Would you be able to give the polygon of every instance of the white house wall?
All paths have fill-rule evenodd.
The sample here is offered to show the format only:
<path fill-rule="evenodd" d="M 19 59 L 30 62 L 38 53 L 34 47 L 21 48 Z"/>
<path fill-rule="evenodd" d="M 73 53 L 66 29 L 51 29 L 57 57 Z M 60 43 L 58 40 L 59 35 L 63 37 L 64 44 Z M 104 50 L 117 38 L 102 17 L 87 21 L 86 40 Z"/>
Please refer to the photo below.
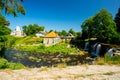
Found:
<path fill-rule="evenodd" d="M 53 45 L 58 43 L 62 41 L 61 40 L 60 38 L 44 38 L 43 44 L 44 43 L 46 45 Z"/>

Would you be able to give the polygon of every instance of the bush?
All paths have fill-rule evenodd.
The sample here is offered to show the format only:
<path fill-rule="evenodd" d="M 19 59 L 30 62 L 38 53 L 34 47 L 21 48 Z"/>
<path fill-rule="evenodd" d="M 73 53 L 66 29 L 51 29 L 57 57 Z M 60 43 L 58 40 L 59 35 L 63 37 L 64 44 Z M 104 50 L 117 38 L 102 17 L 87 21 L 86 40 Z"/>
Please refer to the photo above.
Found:
<path fill-rule="evenodd" d="M 6 59 L 0 58 L 0 69 L 3 69 L 8 68 L 8 61 Z"/>
<path fill-rule="evenodd" d="M 15 70 L 18 69 L 22 69 L 26 67 L 22 64 L 20 63 L 11 63 L 6 60 L 7 59 L 1 58 L 0 59 L 0 69 L 6 69 L 7 68 Z"/>
<path fill-rule="evenodd" d="M 9 68 L 14 70 L 18 69 L 22 69 L 26 67 L 22 64 L 20 63 L 9 63 Z"/>

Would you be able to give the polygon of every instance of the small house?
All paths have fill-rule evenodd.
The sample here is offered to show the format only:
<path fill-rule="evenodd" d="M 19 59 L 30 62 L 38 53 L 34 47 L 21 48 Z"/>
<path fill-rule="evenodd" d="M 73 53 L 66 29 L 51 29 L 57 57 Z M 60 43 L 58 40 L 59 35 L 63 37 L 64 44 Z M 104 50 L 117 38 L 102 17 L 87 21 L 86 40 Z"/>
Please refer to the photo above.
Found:
<path fill-rule="evenodd" d="M 60 36 L 56 33 L 52 31 L 52 32 L 49 33 L 45 35 L 43 43 L 48 46 L 56 44 L 60 42 L 61 42 L 61 40 Z"/>
<path fill-rule="evenodd" d="M 71 39 L 75 37 L 73 34 L 69 33 L 68 34 L 66 37 L 67 39 Z"/>
<path fill-rule="evenodd" d="M 36 35 L 36 37 L 44 37 L 46 33 L 47 32 L 41 31 L 40 31 L 34 35 Z"/>

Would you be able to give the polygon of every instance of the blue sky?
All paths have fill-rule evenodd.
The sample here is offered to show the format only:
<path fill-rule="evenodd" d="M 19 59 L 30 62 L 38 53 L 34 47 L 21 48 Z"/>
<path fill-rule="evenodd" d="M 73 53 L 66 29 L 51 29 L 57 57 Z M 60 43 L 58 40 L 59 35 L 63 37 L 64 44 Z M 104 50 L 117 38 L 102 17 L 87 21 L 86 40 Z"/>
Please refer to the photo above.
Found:
<path fill-rule="evenodd" d="M 10 23 L 10 27 L 13 31 L 14 30 L 16 26 L 20 26 L 20 27 L 24 25 L 34 24 L 38 24 L 42 26 L 45 26 L 45 29 L 48 31 L 52 29 L 52 30 L 56 30 L 59 31 L 63 30 L 63 29 L 67 31 L 71 28 L 76 31 L 81 31 L 81 27 L 80 26 L 84 20 L 88 19 L 90 17 L 95 15 L 95 13 L 99 12 L 102 8 L 106 8 L 113 16 L 114 17 L 117 12 L 119 7 L 120 7 L 120 0 L 24 0 L 24 2 L 23 4 L 26 11 L 26 15 L 21 15 L 21 13 L 18 17 L 14 18 L 15 17 L 8 15 L 9 16 L 5 16 Z"/>

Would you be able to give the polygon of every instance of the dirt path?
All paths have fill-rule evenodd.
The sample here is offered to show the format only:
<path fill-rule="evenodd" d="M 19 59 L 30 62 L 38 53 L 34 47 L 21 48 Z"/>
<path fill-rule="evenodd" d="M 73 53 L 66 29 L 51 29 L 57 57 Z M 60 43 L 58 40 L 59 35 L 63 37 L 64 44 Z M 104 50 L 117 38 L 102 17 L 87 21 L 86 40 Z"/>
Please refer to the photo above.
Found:
<path fill-rule="evenodd" d="M 27 69 L 21 70 L 0 70 L 0 80 L 120 80 L 120 66 L 114 65 L 81 65 L 79 66 L 69 66 L 65 68 L 60 67 L 58 68 L 52 67 L 54 68 L 48 68 L 44 67 L 40 68 Z"/>

